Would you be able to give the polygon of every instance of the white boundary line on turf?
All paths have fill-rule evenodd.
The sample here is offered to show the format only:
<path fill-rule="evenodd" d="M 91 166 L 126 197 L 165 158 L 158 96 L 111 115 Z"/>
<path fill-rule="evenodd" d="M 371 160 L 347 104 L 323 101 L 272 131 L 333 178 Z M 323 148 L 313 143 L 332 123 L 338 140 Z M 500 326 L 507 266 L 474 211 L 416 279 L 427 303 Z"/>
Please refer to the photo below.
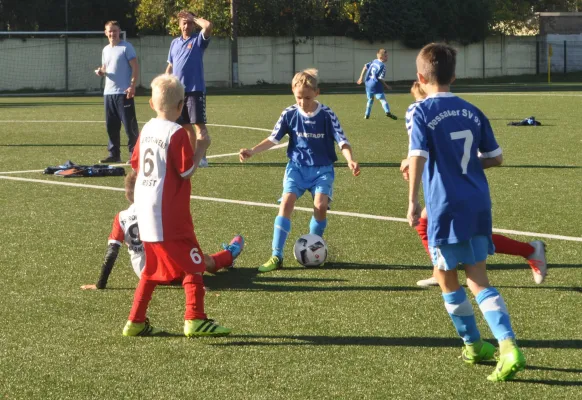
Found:
<path fill-rule="evenodd" d="M 105 121 L 89 120 L 36 120 L 0 120 L 0 123 L 105 123 Z M 222 127 L 234 128 L 239 129 L 256 130 L 260 131 L 271 132 L 272 129 L 259 128 L 255 127 L 239 126 L 234 125 L 212 124 L 206 124 L 207 126 Z M 146 124 L 142 122 L 138 124 Z"/>
<path fill-rule="evenodd" d="M 124 192 L 123 188 L 110 187 L 75 183 L 34 179 L 4 176 L 0 176 L 0 179 L 25 182 L 29 182 L 74 187 L 107 190 Z M 510 230 L 500 229 L 493 229 L 494 232 L 507 233 L 518 235 L 577 242 L 582 242 L 582 237 L 574 237 L 558 235 Z M 279 208 L 279 204 L 274 204 L 246 201 L 198 196 L 190 196 L 191 199 L 205 201 L 209 201 L 232 204 L 271 208 Z M 347 212 L 330 210 L 327 214 L 376 220 L 398 222 L 407 222 L 406 218 L 400 218 L 359 213 Z M 296 210 L 308 212 L 312 212 L 313 208 L 301 207 L 295 207 Z"/>
<path fill-rule="evenodd" d="M 582 94 L 566 93 L 562 94 L 559 92 L 541 92 L 523 93 L 501 92 L 474 92 L 454 91 L 453 94 L 465 96 L 467 95 L 484 96 L 535 96 L 542 97 L 540 96 L 553 97 L 582 97 Z M 363 94 L 363 93 L 351 91 L 339 91 L 327 92 L 321 94 L 323 95 L 329 95 L 336 94 L 340 95 L 355 94 Z M 395 94 L 404 94 L 409 92 L 396 92 Z"/>

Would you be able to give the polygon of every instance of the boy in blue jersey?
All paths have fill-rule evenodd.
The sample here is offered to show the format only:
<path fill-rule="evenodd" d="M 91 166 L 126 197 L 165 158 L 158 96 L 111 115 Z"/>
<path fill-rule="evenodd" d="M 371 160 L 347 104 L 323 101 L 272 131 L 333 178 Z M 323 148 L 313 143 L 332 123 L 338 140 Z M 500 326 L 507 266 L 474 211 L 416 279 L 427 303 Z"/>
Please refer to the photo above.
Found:
<path fill-rule="evenodd" d="M 397 116 L 396 116 L 390 112 L 390 107 L 386 99 L 384 92 L 384 87 L 388 90 L 392 88 L 385 82 L 386 67 L 384 63 L 388 60 L 387 50 L 383 49 L 379 49 L 377 53 L 377 59 L 374 60 L 364 65 L 360 76 L 357 82 L 358 85 L 365 81 L 367 100 L 367 104 L 365 114 L 365 119 L 369 119 L 375 96 L 380 101 L 387 117 L 397 121 Z"/>
<path fill-rule="evenodd" d="M 465 343 L 462 353 L 463 360 L 471 364 L 494 359 L 495 347 L 481 339 L 471 304 L 459 282 L 457 272 L 458 263 L 465 266 L 468 287 L 475 296 L 483 315 L 500 346 L 500 357 L 497 366 L 487 379 L 493 381 L 506 381 L 514 378 L 515 374 L 525 368 L 525 358 L 516 343 L 507 308 L 499 292 L 489 284 L 486 269 L 487 254 L 493 254 L 491 203 L 488 184 L 483 169 L 500 165 L 502 161 L 502 151 L 496 141 L 488 120 L 482 112 L 474 106 L 450 93 L 450 84 L 455 80 L 456 50 L 445 44 L 432 43 L 421 49 L 416 61 L 418 82 L 428 97 L 411 110 L 408 127 L 410 136 L 409 157 L 409 204 L 407 217 L 411 226 L 418 225 L 421 212 L 418 196 L 422 176 L 428 220 L 428 241 L 437 279 L 442 291 L 446 308 L 458 333 Z"/>
<path fill-rule="evenodd" d="M 241 149 L 239 155 L 241 162 L 278 144 L 285 135 L 289 135 L 287 154 L 289 161 L 286 168 L 283 184 L 283 194 L 278 215 L 275 220 L 272 247 L 272 257 L 258 269 L 261 273 L 271 271 L 283 267 L 283 249 L 291 227 L 290 219 L 296 200 L 307 190 L 311 192 L 314 202 L 314 213 L 310 222 L 310 233 L 322 236 L 327 225 L 326 217 L 328 206 L 332 198 L 334 177 L 334 163 L 337 159 L 334 142 L 339 146 L 354 176 L 358 176 L 360 172 L 358 163 L 353 159 L 351 147 L 335 114 L 331 109 L 315 100 L 319 92 L 317 81 L 317 69 L 308 69 L 296 74 L 292 81 L 292 88 L 297 104 L 290 106 L 283 111 L 270 136 L 251 149 Z"/>

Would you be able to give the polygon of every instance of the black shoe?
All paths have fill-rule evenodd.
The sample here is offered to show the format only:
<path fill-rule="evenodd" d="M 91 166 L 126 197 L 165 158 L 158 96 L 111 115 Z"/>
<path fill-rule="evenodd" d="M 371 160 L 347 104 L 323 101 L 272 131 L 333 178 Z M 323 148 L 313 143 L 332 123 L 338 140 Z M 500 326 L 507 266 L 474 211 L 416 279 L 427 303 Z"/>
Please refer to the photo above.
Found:
<path fill-rule="evenodd" d="M 371 117 L 369 115 L 365 115 L 365 119 L 369 119 Z"/>
<path fill-rule="evenodd" d="M 121 161 L 120 157 L 116 157 L 110 156 L 104 159 L 102 159 L 98 162 L 103 163 L 120 163 Z"/>
<path fill-rule="evenodd" d="M 388 113 L 387 111 L 386 116 L 394 120 L 396 120 L 399 118 L 393 114 L 389 112 Z"/>

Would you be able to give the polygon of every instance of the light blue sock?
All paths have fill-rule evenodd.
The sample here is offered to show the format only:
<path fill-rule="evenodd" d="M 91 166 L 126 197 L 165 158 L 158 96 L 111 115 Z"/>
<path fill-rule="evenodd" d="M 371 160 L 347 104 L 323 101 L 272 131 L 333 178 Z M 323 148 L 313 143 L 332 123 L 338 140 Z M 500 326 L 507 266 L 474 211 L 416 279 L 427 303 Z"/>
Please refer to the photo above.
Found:
<path fill-rule="evenodd" d="M 372 107 L 373 105 L 373 98 L 369 99 L 368 98 L 365 114 L 365 116 L 370 116 Z"/>
<path fill-rule="evenodd" d="M 385 100 L 380 100 L 380 101 L 385 112 L 388 113 L 390 112 L 390 107 L 387 101 Z"/>
<path fill-rule="evenodd" d="M 488 287 L 477 294 L 476 300 L 494 336 L 499 342 L 509 338 L 514 339 L 515 335 L 512 329 L 508 312 L 506 306 L 502 297 L 495 287 Z"/>
<path fill-rule="evenodd" d="M 445 306 L 459 335 L 463 340 L 467 344 L 475 343 L 480 340 L 480 333 L 477 327 L 475 318 L 473 308 L 467 297 L 465 290 L 461 287 L 457 291 L 449 293 L 443 293 L 442 295 L 445 302 Z"/>
<path fill-rule="evenodd" d="M 272 255 L 280 258 L 281 260 L 283 257 L 283 250 L 286 240 L 291 229 L 291 222 L 288 218 L 281 216 L 277 216 L 274 222 L 274 228 L 272 246 Z"/>
<path fill-rule="evenodd" d="M 317 221 L 314 216 L 312 216 L 309 227 L 310 231 L 310 234 L 314 234 L 323 237 L 324 232 L 327 225 L 327 218 L 322 221 Z"/>

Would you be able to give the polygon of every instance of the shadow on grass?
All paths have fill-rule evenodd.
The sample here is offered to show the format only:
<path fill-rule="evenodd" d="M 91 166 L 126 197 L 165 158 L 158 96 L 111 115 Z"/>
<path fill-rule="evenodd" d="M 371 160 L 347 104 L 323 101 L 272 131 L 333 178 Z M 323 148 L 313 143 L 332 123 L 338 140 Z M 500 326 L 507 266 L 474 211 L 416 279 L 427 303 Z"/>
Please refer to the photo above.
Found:
<path fill-rule="evenodd" d="M 307 345 L 326 346 L 330 345 L 337 346 L 378 346 L 403 347 L 462 348 L 462 339 L 454 338 L 430 337 L 403 337 L 337 336 L 285 335 L 232 335 L 228 337 L 235 340 L 224 343 L 217 343 L 216 346 L 303 346 Z M 518 343 L 521 348 L 579 349 L 582 348 L 582 340 L 576 339 L 550 340 L 540 340 L 518 339 Z M 560 369 L 561 372 L 577 372 L 577 370 L 572 370 Z M 496 343 L 495 339 L 490 342 Z M 546 368 L 544 367 L 537 367 L 540 369 Z"/>
<path fill-rule="evenodd" d="M 541 384 L 555 386 L 582 386 L 582 381 L 569 381 L 555 380 L 543 379 L 539 380 L 533 379 L 515 379 L 510 382 L 526 383 L 537 384 Z"/>
<path fill-rule="evenodd" d="M 247 162 L 241 163 L 237 161 L 229 162 L 228 163 L 222 162 L 215 162 L 211 160 L 209 162 L 211 167 L 231 167 L 237 165 L 241 167 L 278 167 L 285 168 L 288 164 L 285 162 Z M 378 167 L 383 168 L 399 168 L 401 163 L 391 162 L 379 162 L 375 163 L 373 162 L 369 163 L 363 162 L 359 164 L 361 168 L 374 168 Z M 342 163 L 340 162 L 333 165 L 338 168 L 347 167 L 347 163 Z"/>
<path fill-rule="evenodd" d="M 530 269 L 529 265 L 525 263 L 510 264 L 504 263 L 506 264 L 492 263 L 487 263 L 487 269 L 494 270 L 513 270 Z M 555 269 L 559 269 L 582 268 L 582 264 L 548 264 L 548 270 L 551 271 Z"/>

